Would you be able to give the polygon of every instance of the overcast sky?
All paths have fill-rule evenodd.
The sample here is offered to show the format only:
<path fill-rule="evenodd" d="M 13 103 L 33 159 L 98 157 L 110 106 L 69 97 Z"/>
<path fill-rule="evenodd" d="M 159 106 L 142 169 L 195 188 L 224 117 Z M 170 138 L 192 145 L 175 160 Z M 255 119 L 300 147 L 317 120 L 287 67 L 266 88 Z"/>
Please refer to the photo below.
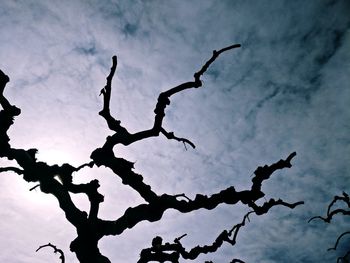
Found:
<path fill-rule="evenodd" d="M 350 190 L 350 135 L 350 1 L 211 1 L 207 0 L 189 1 L 94 1 L 0 0 L 0 68 L 12 78 L 4 94 L 23 111 L 10 130 L 11 146 L 19 148 L 39 148 L 40 160 L 59 164 L 66 162 L 76 165 L 89 161 L 90 152 L 104 143 L 105 137 L 111 133 L 98 113 L 102 108 L 102 97 L 98 96 L 110 68 L 112 55 L 118 55 L 118 69 L 114 79 L 111 108 L 114 115 L 132 132 L 151 127 L 158 93 L 181 83 L 193 80 L 193 75 L 211 55 L 212 51 L 236 43 L 242 44 L 242 48 L 229 51 L 218 58 L 203 78 L 204 87 L 176 94 L 166 112 L 164 127 L 179 136 L 191 139 L 198 148 L 185 151 L 183 144 L 160 137 L 139 142 L 132 146 L 115 148 L 115 154 L 136 162 L 135 169 L 157 193 L 185 193 L 192 198 L 196 193 L 211 194 L 233 185 L 240 190 L 250 188 L 251 173 L 260 165 L 270 164 L 296 150 L 293 168 L 279 172 L 263 185 L 267 198 L 276 197 L 292 202 L 304 200 L 305 205 L 292 210 L 282 207 L 273 208 L 266 216 L 251 216 L 251 222 L 240 230 L 237 246 L 224 245 L 217 253 L 200 257 L 192 262 L 212 261 L 222 263 L 237 257 L 247 262 L 332 262 L 349 247 L 349 239 L 344 239 L 339 252 L 327 252 L 339 234 L 349 229 L 350 221 L 338 216 L 330 226 L 320 221 L 306 222 L 311 216 L 323 214 L 333 196 Z M 65 251 L 68 263 L 78 263 L 68 246 L 76 236 L 75 230 L 66 220 L 55 199 L 38 191 L 28 191 L 32 186 L 15 174 L 7 173 L 0 177 L 0 262 L 32 263 L 59 262 L 58 256 L 48 249 L 34 253 L 38 246 L 51 242 Z M 104 238 L 100 241 L 101 252 L 114 263 L 136 262 L 141 249 L 149 247 L 153 237 L 159 235 L 168 242 L 185 233 L 189 234 L 182 242 L 187 247 L 211 243 L 220 232 L 239 222 L 248 209 L 241 205 L 234 206 L 222 205 L 214 210 L 201 210 L 185 215 L 172 211 L 165 213 L 163 220 L 155 223 L 141 223 L 120 236 Z M 105 200 L 101 207 L 100 218 L 117 219 L 127 207 L 139 204 L 142 200 L 134 190 L 121 184 L 121 180 L 106 169 L 83 169 L 76 177 L 76 182 L 85 182 L 95 177 L 99 179 Z M 76 196 L 76 200 L 83 209 L 88 204 L 84 197 Z"/>

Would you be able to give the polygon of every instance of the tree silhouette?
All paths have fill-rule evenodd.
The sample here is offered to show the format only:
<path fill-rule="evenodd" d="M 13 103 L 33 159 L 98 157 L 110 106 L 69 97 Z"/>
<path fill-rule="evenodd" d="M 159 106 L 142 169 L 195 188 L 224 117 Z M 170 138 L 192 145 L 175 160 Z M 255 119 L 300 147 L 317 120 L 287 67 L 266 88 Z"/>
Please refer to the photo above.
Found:
<path fill-rule="evenodd" d="M 162 219 L 164 212 L 169 209 L 173 209 L 183 213 L 188 213 L 200 209 L 212 210 L 220 204 L 228 204 L 233 205 L 240 202 L 250 208 L 251 212 L 244 216 L 242 222 L 234 226 L 229 230 L 224 230 L 211 245 L 195 247 L 189 250 L 185 249 L 180 242 L 181 237 L 175 239 L 173 244 L 165 243 L 163 246 L 161 237 L 153 238 L 152 247 L 141 250 L 139 262 L 178 262 L 180 257 L 186 260 L 196 259 L 201 254 L 214 252 L 225 242 L 234 246 L 239 229 L 249 220 L 248 216 L 253 213 L 257 215 L 265 214 L 273 207 L 278 205 L 290 208 L 294 208 L 304 202 L 289 203 L 279 199 L 271 199 L 260 205 L 255 203 L 266 195 L 262 190 L 262 183 L 269 178 L 277 170 L 291 167 L 291 161 L 296 154 L 292 153 L 285 159 L 272 164 L 259 167 L 255 170 L 250 189 L 238 191 L 232 186 L 210 196 L 197 194 L 194 199 L 190 199 L 184 194 L 171 195 L 166 193 L 160 194 L 153 191 L 150 185 L 145 183 L 142 176 L 134 171 L 134 163 L 114 155 L 113 148 L 119 144 L 127 146 L 138 141 L 163 134 L 167 139 L 179 141 L 194 148 L 196 147 L 189 139 L 178 137 L 172 132 L 165 130 L 162 125 L 166 108 L 170 103 L 170 98 L 176 94 L 192 88 L 196 89 L 202 86 L 201 76 L 205 73 L 210 65 L 224 52 L 240 47 L 239 43 L 219 50 L 214 50 L 210 59 L 206 61 L 200 70 L 194 74 L 194 80 L 183 83 L 164 92 L 160 93 L 154 111 L 155 115 L 152 128 L 133 133 L 131 133 L 116 119 L 110 114 L 110 106 L 112 82 L 117 66 L 117 57 L 113 55 L 111 68 L 105 87 L 100 91 L 103 98 L 103 108 L 99 113 L 105 120 L 109 128 L 115 134 L 107 137 L 105 143 L 90 154 L 91 161 L 76 167 L 66 163 L 62 165 L 49 165 L 36 159 L 37 149 L 20 149 L 12 148 L 7 133 L 14 122 L 14 118 L 20 114 L 21 110 L 9 102 L 4 95 L 4 89 L 10 78 L 0 70 L 0 103 L 3 109 L 0 113 L 0 157 L 15 161 L 19 167 L 1 167 L 0 172 L 13 172 L 23 176 L 24 181 L 35 182 L 42 192 L 55 196 L 68 221 L 75 227 L 78 236 L 70 243 L 70 249 L 76 256 L 81 263 L 107 263 L 111 261 L 99 252 L 98 243 L 101 238 L 108 235 L 119 235 L 143 221 L 155 222 Z M 114 220 L 105 220 L 98 217 L 99 207 L 104 200 L 103 196 L 98 190 L 100 185 L 97 179 L 84 184 L 77 184 L 73 182 L 73 174 L 84 167 L 103 166 L 108 168 L 115 174 L 121 178 L 123 184 L 128 185 L 142 197 L 145 202 L 136 206 L 127 208 L 122 216 Z M 83 211 L 77 208 L 71 198 L 72 193 L 83 193 L 88 197 L 90 204 L 90 211 Z M 64 262 L 63 252 L 50 243 L 38 248 L 51 247 L 61 254 L 60 259 Z M 230 262 L 244 262 L 238 259 L 234 259 Z"/>

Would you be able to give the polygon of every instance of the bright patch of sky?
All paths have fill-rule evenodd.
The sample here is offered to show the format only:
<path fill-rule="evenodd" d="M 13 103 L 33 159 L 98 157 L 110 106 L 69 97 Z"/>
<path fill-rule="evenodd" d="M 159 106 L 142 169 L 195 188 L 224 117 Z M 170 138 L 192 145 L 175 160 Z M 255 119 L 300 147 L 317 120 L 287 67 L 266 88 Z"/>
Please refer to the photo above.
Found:
<path fill-rule="evenodd" d="M 0 68 L 12 78 L 5 92 L 10 101 L 23 110 L 10 130 L 11 146 L 19 148 L 38 148 L 42 160 L 51 163 L 67 162 L 76 165 L 89 161 L 90 153 L 102 144 L 110 132 L 98 113 L 102 107 L 102 98 L 97 95 L 105 83 L 114 53 L 118 56 L 118 68 L 113 84 L 111 110 L 131 132 L 151 127 L 158 93 L 193 78 L 194 74 L 211 55 L 212 50 L 240 42 L 243 47 L 224 54 L 213 64 L 203 78 L 203 87 L 176 95 L 167 110 L 164 126 L 177 135 L 191 139 L 198 148 L 185 150 L 182 144 L 161 137 L 143 141 L 129 147 L 115 148 L 116 155 L 135 162 L 136 169 L 157 193 L 184 193 L 193 198 L 196 193 L 211 194 L 232 185 L 241 190 L 250 186 L 250 176 L 257 166 L 274 162 L 294 151 L 298 152 L 293 168 L 278 173 L 264 184 L 267 197 L 282 198 L 291 202 L 305 200 L 305 205 L 292 210 L 278 206 L 262 217 L 252 216 L 251 221 L 239 234 L 238 244 L 234 247 L 224 246 L 215 254 L 202 256 L 192 262 L 227 262 L 236 257 L 249 262 L 333 262 L 341 252 L 327 252 L 339 234 L 349 229 L 349 221 L 339 217 L 330 226 L 320 222 L 306 223 L 311 216 L 323 214 L 333 196 L 350 190 L 349 168 L 350 152 L 349 124 L 350 120 L 350 5 L 349 1 L 134 1 L 0 1 Z M 13 174 L 1 174 L 0 187 L 0 236 L 1 262 L 53 262 L 59 259 L 50 250 L 35 252 L 38 246 L 52 242 L 66 252 L 67 262 L 78 262 L 69 251 L 69 244 L 75 237 L 74 229 L 66 220 L 55 199 L 36 191 L 28 191 L 32 186 Z M 100 243 L 101 251 L 113 262 L 136 262 L 141 249 L 149 246 L 153 237 L 160 234 L 166 242 L 187 232 L 184 243 L 187 247 L 211 243 L 220 232 L 239 222 L 248 208 L 241 206 L 222 205 L 212 211 L 202 210 L 185 215 L 172 211 L 166 213 L 163 220 L 156 223 L 142 223 L 118 237 L 105 237 Z M 83 169 L 77 176 L 77 182 L 98 178 L 105 198 L 100 214 L 101 218 L 116 219 L 128 207 L 142 202 L 137 193 L 122 184 L 119 178 L 106 169 Z M 89 205 L 84 198 L 77 196 L 76 200 L 83 207 Z"/>

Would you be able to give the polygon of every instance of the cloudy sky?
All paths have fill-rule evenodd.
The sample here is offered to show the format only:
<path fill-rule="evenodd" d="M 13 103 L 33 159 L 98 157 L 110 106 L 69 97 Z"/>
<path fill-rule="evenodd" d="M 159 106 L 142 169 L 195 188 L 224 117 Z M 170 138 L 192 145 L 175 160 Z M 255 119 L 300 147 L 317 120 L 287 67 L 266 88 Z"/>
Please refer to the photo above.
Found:
<path fill-rule="evenodd" d="M 68 162 L 76 166 L 89 160 L 90 153 L 103 144 L 106 136 L 111 134 L 98 112 L 102 107 L 102 98 L 98 96 L 110 68 L 112 55 L 118 55 L 118 69 L 114 80 L 111 107 L 113 114 L 132 132 L 150 128 L 154 117 L 153 110 L 159 93 L 180 83 L 193 80 L 193 75 L 211 55 L 211 51 L 239 42 L 243 47 L 223 54 L 203 77 L 204 87 L 175 95 L 167 111 L 164 127 L 179 136 L 191 139 L 198 148 L 185 151 L 183 144 L 160 137 L 139 142 L 132 146 L 115 148 L 115 154 L 136 162 L 136 170 L 157 193 L 185 193 L 191 198 L 197 193 L 212 194 L 233 184 L 239 191 L 250 187 L 251 175 L 257 166 L 274 162 L 294 151 L 298 154 L 293 161 L 293 168 L 276 173 L 264 186 L 267 197 L 282 198 L 291 202 L 305 200 L 305 205 L 292 210 L 278 206 L 262 217 L 252 216 L 251 221 L 239 234 L 238 243 L 235 247 L 224 245 L 217 253 L 200 257 L 192 262 L 227 262 L 236 257 L 248 262 L 334 262 L 349 246 L 349 239 L 344 239 L 339 252 L 327 252 L 339 234 L 349 229 L 350 221 L 338 216 L 330 226 L 320 221 L 306 222 L 311 216 L 323 214 L 333 196 L 349 190 L 350 182 L 350 108 L 350 1 L 211 1 L 207 0 L 187 1 L 120 1 L 114 0 L 92 1 L 0 0 L 0 68 L 12 78 L 4 94 L 23 111 L 10 130 L 11 145 L 18 148 L 39 148 L 40 159 L 52 164 Z M 69 244 L 76 236 L 74 228 L 67 222 L 55 199 L 38 191 L 28 191 L 32 186 L 15 174 L 7 173 L 0 177 L 0 262 L 21 263 L 59 262 L 58 257 L 49 249 L 35 253 L 37 246 L 52 242 L 65 251 L 68 263 L 76 263 L 75 255 L 69 251 Z M 149 246 L 153 237 L 160 234 L 166 242 L 186 233 L 183 243 L 186 247 L 211 243 L 220 232 L 239 222 L 248 209 L 241 205 L 234 206 L 222 205 L 212 211 L 202 210 L 185 215 L 169 210 L 161 222 L 140 224 L 120 236 L 103 238 L 100 243 L 101 250 L 113 263 L 136 262 L 141 249 Z M 142 200 L 135 191 L 121 184 L 120 180 L 107 169 L 83 169 L 76 176 L 76 182 L 84 182 L 98 177 L 105 199 L 99 216 L 108 219 L 118 218 L 127 207 L 139 204 Z M 81 208 L 88 208 L 85 198 L 77 195 L 75 199 Z M 8 164 L 3 159 L 0 165 Z"/>

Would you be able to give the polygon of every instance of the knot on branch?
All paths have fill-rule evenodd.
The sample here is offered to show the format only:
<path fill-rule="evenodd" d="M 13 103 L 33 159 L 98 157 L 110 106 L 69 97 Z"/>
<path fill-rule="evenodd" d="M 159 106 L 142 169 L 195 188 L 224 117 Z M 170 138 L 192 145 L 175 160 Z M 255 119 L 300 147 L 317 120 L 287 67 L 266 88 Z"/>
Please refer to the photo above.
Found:
<path fill-rule="evenodd" d="M 7 109 L 6 111 L 2 111 L 5 116 L 6 114 L 9 120 L 10 118 L 10 121 L 13 117 L 18 116 L 21 114 L 21 109 L 17 107 L 14 105 L 10 105 Z M 11 123 L 12 126 L 13 122 L 13 120 Z"/>
<path fill-rule="evenodd" d="M 272 174 L 277 170 L 287 168 L 292 168 L 291 161 L 296 155 L 296 152 L 292 152 L 285 160 L 282 159 L 275 163 L 269 166 L 270 165 L 259 166 L 254 172 L 255 175 L 252 180 L 253 184 L 252 186 L 252 190 L 256 191 L 260 191 L 262 184 L 263 181 L 269 179 Z"/>
<path fill-rule="evenodd" d="M 199 72 L 195 72 L 197 73 L 194 73 L 194 77 L 195 81 L 193 86 L 195 87 L 193 88 L 198 88 L 202 86 L 202 81 L 200 80 L 201 74 Z"/>
<path fill-rule="evenodd" d="M 69 164 L 65 163 L 59 168 L 61 168 L 60 170 L 59 177 L 62 182 L 63 185 L 67 185 L 71 183 L 72 183 L 73 177 L 72 175 L 76 168 Z"/>
<path fill-rule="evenodd" d="M 154 110 L 154 113 L 157 115 L 165 116 L 165 112 L 164 112 L 167 105 L 170 105 L 170 100 L 168 96 L 164 93 L 161 93 L 158 98 L 156 106 Z"/>
<path fill-rule="evenodd" d="M 114 154 L 112 150 L 108 150 L 104 148 L 97 148 L 91 153 L 90 157 L 94 162 L 97 166 L 100 166 L 104 164 L 114 157 Z"/>
<path fill-rule="evenodd" d="M 104 196 L 102 194 L 98 193 L 97 189 L 100 187 L 99 181 L 97 179 L 93 179 L 88 185 L 87 194 L 91 202 L 95 202 L 100 203 L 104 201 Z"/>

